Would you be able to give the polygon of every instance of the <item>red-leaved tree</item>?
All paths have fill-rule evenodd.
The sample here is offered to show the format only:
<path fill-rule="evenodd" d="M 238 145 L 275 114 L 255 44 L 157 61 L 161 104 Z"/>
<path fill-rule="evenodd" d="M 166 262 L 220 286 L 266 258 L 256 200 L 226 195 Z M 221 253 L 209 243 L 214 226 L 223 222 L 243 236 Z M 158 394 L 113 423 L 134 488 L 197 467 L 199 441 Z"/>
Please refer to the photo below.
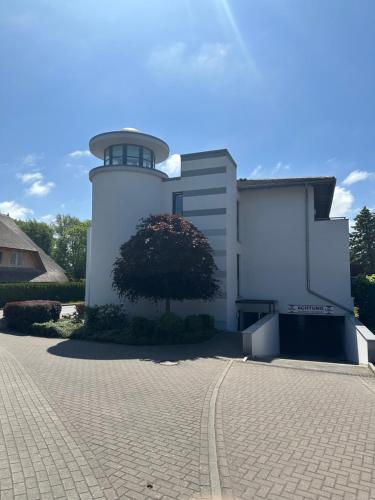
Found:
<path fill-rule="evenodd" d="M 120 247 L 120 257 L 115 261 L 113 269 L 113 287 L 120 296 L 134 302 L 142 298 L 156 301 L 165 300 L 166 304 L 166 312 L 170 311 L 170 300 L 182 301 L 188 299 L 196 299 L 211 300 L 220 294 L 219 282 L 213 277 L 217 267 L 214 261 L 212 248 L 204 235 L 191 222 L 178 215 L 162 214 L 153 215 L 141 220 L 137 227 L 137 233 Z"/>

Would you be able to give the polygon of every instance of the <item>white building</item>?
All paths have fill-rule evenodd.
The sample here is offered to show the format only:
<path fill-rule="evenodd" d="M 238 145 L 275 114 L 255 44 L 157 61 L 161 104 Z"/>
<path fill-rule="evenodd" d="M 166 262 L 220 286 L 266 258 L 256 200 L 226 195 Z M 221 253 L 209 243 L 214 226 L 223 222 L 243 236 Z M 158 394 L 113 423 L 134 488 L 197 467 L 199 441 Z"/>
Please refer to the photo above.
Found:
<path fill-rule="evenodd" d="M 169 146 L 161 139 L 129 129 L 99 134 L 90 140 L 90 151 L 104 163 L 89 173 L 92 184 L 92 227 L 89 239 L 86 300 L 89 306 L 120 302 L 112 286 L 111 271 L 121 245 L 133 235 L 140 219 L 151 214 L 178 212 L 187 218 L 206 235 L 214 250 L 224 295 L 213 302 L 193 301 L 172 304 L 172 310 L 179 314 L 209 313 L 215 317 L 217 326 L 229 330 L 244 330 L 266 314 L 256 335 L 250 329 L 253 343 L 246 348 L 255 355 L 286 353 L 290 354 L 307 353 L 333 355 L 354 359 L 357 347 L 350 286 L 348 220 L 329 218 L 336 178 L 328 177 L 253 180 L 237 180 L 235 161 L 226 149 L 181 155 L 181 177 L 170 178 L 155 167 L 169 156 Z M 128 313 L 153 317 L 162 313 L 164 306 L 145 301 L 127 305 Z"/>

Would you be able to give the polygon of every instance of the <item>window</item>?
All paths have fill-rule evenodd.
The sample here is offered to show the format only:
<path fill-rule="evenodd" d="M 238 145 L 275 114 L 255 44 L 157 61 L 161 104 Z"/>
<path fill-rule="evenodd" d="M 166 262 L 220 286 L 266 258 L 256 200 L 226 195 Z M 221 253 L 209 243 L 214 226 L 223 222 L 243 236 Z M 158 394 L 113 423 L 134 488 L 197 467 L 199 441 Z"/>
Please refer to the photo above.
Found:
<path fill-rule="evenodd" d="M 237 236 L 237 240 L 239 243 L 240 239 L 240 235 L 239 218 L 239 201 L 237 201 L 236 208 L 236 220 Z"/>
<path fill-rule="evenodd" d="M 123 146 L 121 145 L 115 145 L 117 146 L 112 146 L 112 160 L 111 164 L 114 165 L 122 165 L 123 163 Z"/>
<path fill-rule="evenodd" d="M 126 164 L 128 165 L 139 166 L 140 164 L 140 150 L 139 146 L 127 145 L 126 150 L 127 148 L 127 155 Z"/>
<path fill-rule="evenodd" d="M 24 259 L 23 258 L 23 254 L 20 252 L 12 252 L 11 257 L 11 262 L 10 260 L 11 265 L 20 266 L 24 265 L 23 264 Z"/>
<path fill-rule="evenodd" d="M 180 193 L 173 193 L 173 214 L 176 214 L 183 215 L 183 193 L 179 192 Z"/>
<path fill-rule="evenodd" d="M 240 256 L 241 255 L 237 254 L 237 267 L 236 271 L 237 277 L 237 295 L 239 298 L 240 294 Z"/>
<path fill-rule="evenodd" d="M 152 168 L 152 151 L 146 148 L 143 148 L 143 167 L 150 168 Z"/>
<path fill-rule="evenodd" d="M 110 146 L 104 150 L 104 165 L 123 165 L 138 166 L 148 168 L 155 168 L 155 160 L 153 151 L 142 146 L 126 144 Z"/>
<path fill-rule="evenodd" d="M 110 165 L 110 148 L 107 148 L 105 151 L 104 164 L 106 165 Z"/>

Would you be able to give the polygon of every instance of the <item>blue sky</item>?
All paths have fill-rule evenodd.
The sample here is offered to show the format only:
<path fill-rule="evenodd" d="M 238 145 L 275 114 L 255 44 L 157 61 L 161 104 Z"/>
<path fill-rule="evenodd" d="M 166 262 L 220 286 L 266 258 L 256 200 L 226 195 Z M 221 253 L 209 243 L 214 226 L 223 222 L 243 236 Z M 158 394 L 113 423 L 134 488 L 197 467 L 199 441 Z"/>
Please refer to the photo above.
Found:
<path fill-rule="evenodd" d="M 254 178 L 335 175 L 338 183 L 332 215 L 352 217 L 364 205 L 375 208 L 375 4 L 372 0 L 105 0 L 13 0 L 0 5 L 0 54 L 2 77 L 0 81 L 1 155 L 0 211 L 16 217 L 50 220 L 59 212 L 89 218 L 91 211 L 91 188 L 87 172 L 100 162 L 87 153 L 89 137 L 101 132 L 131 127 L 159 136 L 169 143 L 172 157 L 163 168 L 174 175 L 178 174 L 178 154 L 227 147 L 238 163 L 238 176 Z"/>

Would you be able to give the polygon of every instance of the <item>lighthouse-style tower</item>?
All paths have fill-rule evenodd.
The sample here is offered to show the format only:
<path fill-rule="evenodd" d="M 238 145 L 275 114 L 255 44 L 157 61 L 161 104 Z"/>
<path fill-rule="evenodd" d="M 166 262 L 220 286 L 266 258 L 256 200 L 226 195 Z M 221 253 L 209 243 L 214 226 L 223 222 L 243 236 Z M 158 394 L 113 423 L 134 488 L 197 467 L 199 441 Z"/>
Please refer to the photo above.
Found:
<path fill-rule="evenodd" d="M 163 211 L 162 180 L 168 176 L 154 167 L 169 156 L 169 146 L 159 138 L 129 128 L 118 131 L 103 133 L 95 136 L 89 141 L 90 152 L 104 162 L 90 171 L 89 176 L 92 186 L 92 225 L 88 241 L 87 265 L 86 302 L 90 306 L 119 302 L 118 296 L 112 288 L 112 278 L 111 274 L 114 261 L 118 257 L 121 244 L 127 241 L 135 232 L 136 225 L 142 217 L 146 217 L 152 213 L 159 213 Z"/>

